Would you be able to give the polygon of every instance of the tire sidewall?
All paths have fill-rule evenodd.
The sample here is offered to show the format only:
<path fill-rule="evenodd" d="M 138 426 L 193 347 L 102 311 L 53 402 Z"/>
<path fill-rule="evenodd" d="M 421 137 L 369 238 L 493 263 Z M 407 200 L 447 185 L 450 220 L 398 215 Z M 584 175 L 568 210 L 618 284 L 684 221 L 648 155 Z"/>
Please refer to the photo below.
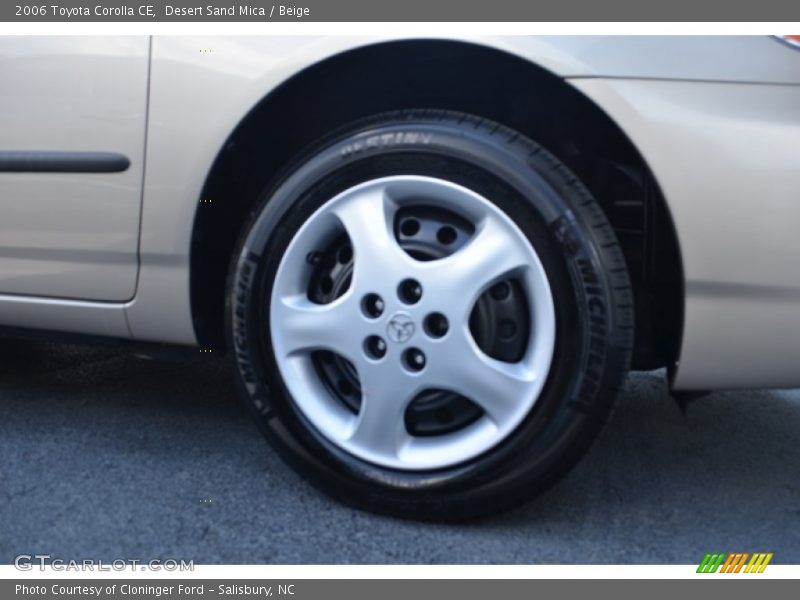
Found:
<path fill-rule="evenodd" d="M 351 502 L 389 513 L 403 513 L 410 509 L 431 514 L 441 511 L 453 515 L 490 500 L 499 508 L 503 498 L 516 498 L 522 486 L 530 492 L 547 486 L 579 459 L 609 411 L 613 395 L 628 361 L 614 309 L 614 286 L 609 276 L 608 258 L 595 234 L 590 194 L 544 149 L 508 130 L 448 119 L 383 117 L 356 127 L 321 146 L 264 196 L 243 237 L 232 270 L 228 296 L 229 340 L 245 395 L 267 437 L 288 461 L 329 492 Z M 270 346 L 269 301 L 273 280 L 284 250 L 303 221 L 341 186 L 354 184 L 351 178 L 373 179 L 387 174 L 387 165 L 414 161 L 411 157 L 427 157 L 431 175 L 442 165 L 463 165 L 463 172 L 444 176 L 485 195 L 510 216 L 531 241 L 546 270 L 556 304 L 556 347 L 547 381 L 532 411 L 510 436 L 483 455 L 449 468 L 415 472 L 389 469 L 370 464 L 343 451 L 320 434 L 296 406 L 283 384 Z M 499 182 L 493 190 L 475 189 L 477 173 L 486 174 L 480 183 Z"/>

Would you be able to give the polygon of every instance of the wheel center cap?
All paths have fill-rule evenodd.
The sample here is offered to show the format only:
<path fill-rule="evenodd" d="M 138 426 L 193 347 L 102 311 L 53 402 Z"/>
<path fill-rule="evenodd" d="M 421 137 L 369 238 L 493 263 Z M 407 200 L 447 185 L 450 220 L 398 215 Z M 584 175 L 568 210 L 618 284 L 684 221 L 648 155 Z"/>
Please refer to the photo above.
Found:
<path fill-rule="evenodd" d="M 415 325 L 409 314 L 404 312 L 396 312 L 390 318 L 387 325 L 387 337 L 392 341 L 396 343 L 405 343 L 412 337 L 415 331 Z"/>

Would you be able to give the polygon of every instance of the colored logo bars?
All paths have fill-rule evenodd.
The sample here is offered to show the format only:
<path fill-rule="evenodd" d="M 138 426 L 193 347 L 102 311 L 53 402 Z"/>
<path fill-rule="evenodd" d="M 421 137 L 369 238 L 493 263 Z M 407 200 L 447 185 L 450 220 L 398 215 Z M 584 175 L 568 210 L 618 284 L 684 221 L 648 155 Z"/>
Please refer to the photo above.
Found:
<path fill-rule="evenodd" d="M 698 573 L 737 573 L 741 572 L 746 573 L 763 573 L 773 556 L 773 553 L 755 553 L 751 554 L 745 553 L 707 553 L 699 565 L 696 571 Z"/>

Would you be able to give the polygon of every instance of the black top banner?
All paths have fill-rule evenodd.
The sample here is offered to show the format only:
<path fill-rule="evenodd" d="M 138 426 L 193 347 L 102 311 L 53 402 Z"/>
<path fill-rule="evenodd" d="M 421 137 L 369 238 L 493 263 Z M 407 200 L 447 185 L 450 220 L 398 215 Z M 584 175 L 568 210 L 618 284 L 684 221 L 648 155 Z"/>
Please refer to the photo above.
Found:
<path fill-rule="evenodd" d="M 660 1 L 630 0 L 453 0 L 301 0 L 296 3 L 278 3 L 267 0 L 251 0 L 247 2 L 212 0 L 127 1 L 123 0 L 13 0 L 0 6 L 0 22 L 234 22 L 562 22 L 777 22 L 800 21 L 800 0 L 680 0 Z"/>

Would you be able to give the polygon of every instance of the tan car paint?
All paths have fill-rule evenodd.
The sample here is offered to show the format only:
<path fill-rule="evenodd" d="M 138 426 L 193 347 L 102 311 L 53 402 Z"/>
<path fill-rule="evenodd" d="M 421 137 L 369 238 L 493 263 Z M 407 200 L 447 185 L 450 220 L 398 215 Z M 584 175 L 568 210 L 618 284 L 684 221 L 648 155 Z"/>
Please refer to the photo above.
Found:
<path fill-rule="evenodd" d="M 767 37 L 500 37 L 464 39 L 513 53 L 566 78 L 615 118 L 643 153 L 667 197 L 679 237 L 687 280 L 687 322 L 675 387 L 800 386 L 800 371 L 791 351 L 797 350 L 800 318 L 800 241 L 786 238 L 800 221 L 797 197 L 800 158 L 795 150 L 800 117 L 800 55 Z M 63 220 L 38 242 L 50 250 L 63 248 L 76 233 L 86 232 L 84 253 L 75 261 L 39 271 L 37 286 L 24 290 L 7 260 L 14 237 L 0 238 L 0 324 L 82 332 L 195 345 L 189 298 L 189 251 L 193 220 L 205 178 L 225 140 L 239 121 L 268 92 L 308 66 L 349 49 L 391 39 L 387 37 L 157 37 L 152 39 L 146 152 L 134 142 L 139 97 L 147 91 L 139 69 L 114 79 L 129 96 L 123 102 L 130 135 L 108 130 L 102 137 L 54 136 L 64 148 L 84 148 L 88 138 L 96 150 L 120 149 L 130 153 L 132 167 L 125 175 L 133 179 L 147 156 L 140 208 L 131 182 L 117 175 L 106 175 L 125 195 L 115 222 L 105 205 L 98 210 L 107 217 L 91 222 L 106 235 L 90 235 L 85 225 Z M 31 203 L 40 213 L 62 210 L 51 189 L 33 188 Z M 22 204 L 2 205 L 12 175 L 0 174 L 0 211 L 23 211 Z M 129 232 L 138 230 L 141 207 L 138 279 L 134 296 L 131 284 L 137 253 Z M 84 217 L 95 220 L 86 201 L 107 197 L 85 180 Z M 94 55 L 111 56 L 114 42 L 93 38 Z M 70 132 L 71 115 L 56 112 L 55 129 Z M 121 113 L 100 113 L 96 134 Z M 22 111 L 23 119 L 35 131 L 36 111 Z M 38 215 L 28 211 L 16 215 L 36 225 Z M 118 272 L 102 267 L 115 260 L 126 267 Z M 6 44 L 19 43 L 26 54 L 25 38 L 2 40 Z M 13 97 L 6 106 L 20 110 L 22 99 Z M 143 38 L 132 43 L 139 53 L 149 42 Z"/>

